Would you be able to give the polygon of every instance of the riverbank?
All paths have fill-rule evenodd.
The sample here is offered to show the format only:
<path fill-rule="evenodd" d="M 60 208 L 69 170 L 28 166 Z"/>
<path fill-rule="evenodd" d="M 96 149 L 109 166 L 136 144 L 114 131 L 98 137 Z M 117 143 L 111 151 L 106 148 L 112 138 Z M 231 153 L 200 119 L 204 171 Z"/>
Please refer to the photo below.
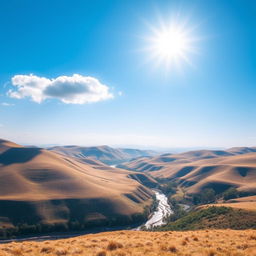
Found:
<path fill-rule="evenodd" d="M 157 190 L 153 190 L 155 194 L 158 204 L 156 209 L 150 216 L 146 223 L 138 227 L 136 230 L 147 229 L 148 229 L 166 224 L 165 220 L 169 215 L 173 214 L 173 212 L 169 203 L 168 202 L 168 198 L 161 192 Z"/>

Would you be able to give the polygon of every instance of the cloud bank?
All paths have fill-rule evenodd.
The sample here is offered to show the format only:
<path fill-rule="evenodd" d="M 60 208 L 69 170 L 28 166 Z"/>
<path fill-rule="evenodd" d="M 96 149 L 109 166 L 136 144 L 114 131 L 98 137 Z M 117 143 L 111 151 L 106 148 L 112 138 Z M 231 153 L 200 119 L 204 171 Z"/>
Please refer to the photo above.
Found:
<path fill-rule="evenodd" d="M 40 103 L 49 98 L 53 98 L 58 99 L 64 103 L 73 104 L 83 104 L 102 101 L 113 98 L 113 94 L 109 92 L 109 87 L 99 82 L 100 81 L 93 77 L 78 75 L 80 74 L 75 74 L 72 76 L 60 76 L 54 79 L 50 79 L 43 77 L 39 77 L 32 74 L 28 75 L 16 75 L 12 77 L 11 81 L 13 86 L 17 87 L 8 91 L 8 95 L 13 98 L 21 99 L 26 97 L 30 98 L 35 102 Z"/>

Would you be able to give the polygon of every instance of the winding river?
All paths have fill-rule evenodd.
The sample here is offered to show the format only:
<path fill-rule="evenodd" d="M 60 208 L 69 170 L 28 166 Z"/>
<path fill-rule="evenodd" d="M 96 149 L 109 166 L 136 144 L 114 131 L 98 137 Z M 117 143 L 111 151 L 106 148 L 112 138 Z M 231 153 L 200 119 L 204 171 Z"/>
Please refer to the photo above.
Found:
<path fill-rule="evenodd" d="M 165 223 L 164 219 L 171 214 L 173 214 L 173 212 L 170 205 L 169 205 L 167 197 L 162 193 L 158 191 L 154 190 L 155 196 L 156 196 L 156 200 L 159 202 L 157 208 L 152 214 L 151 216 L 143 226 L 144 226 L 147 228 L 149 228 L 163 225 Z M 141 226 L 136 229 L 139 230 L 140 230 Z"/>

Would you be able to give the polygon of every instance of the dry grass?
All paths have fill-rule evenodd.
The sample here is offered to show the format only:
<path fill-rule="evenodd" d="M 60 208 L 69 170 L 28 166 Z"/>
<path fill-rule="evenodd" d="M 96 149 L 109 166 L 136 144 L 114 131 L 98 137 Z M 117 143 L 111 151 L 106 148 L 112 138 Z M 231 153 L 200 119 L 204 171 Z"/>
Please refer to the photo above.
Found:
<path fill-rule="evenodd" d="M 237 202 L 233 203 L 228 203 L 214 204 L 210 204 L 202 206 L 202 207 L 213 206 L 221 206 L 230 207 L 234 208 L 247 210 L 252 211 L 256 211 L 256 202 Z"/>
<path fill-rule="evenodd" d="M 123 231 L 103 233 L 89 235 L 66 239 L 47 241 L 43 241 L 33 242 L 29 241 L 25 242 L 14 242 L 0 245 L 0 256 L 60 256 L 64 255 L 71 256 L 137 256 L 143 255 L 148 256 L 166 256 L 170 255 L 189 256 L 219 256 L 223 255 L 236 256 L 252 256 L 256 255 L 256 230 L 246 230 L 242 231 L 226 230 L 203 230 L 199 231 L 173 232 L 153 232 L 131 231 Z"/>
<path fill-rule="evenodd" d="M 236 187 L 239 191 L 246 192 L 251 192 L 255 190 L 256 186 L 256 174 L 255 170 L 256 164 L 256 152 L 252 153 L 235 155 L 230 156 L 230 152 L 226 151 L 226 154 L 220 155 L 216 154 L 216 152 L 207 150 L 201 150 L 197 151 L 192 151 L 179 154 L 171 154 L 163 156 L 158 156 L 150 158 L 135 159 L 123 165 L 131 169 L 150 173 L 155 178 L 159 178 L 176 179 L 182 181 L 182 182 L 187 181 L 186 185 L 183 188 L 187 194 L 193 194 L 200 193 L 206 187 L 214 187 L 222 192 L 231 186 Z M 158 168 L 158 170 L 152 170 L 152 168 Z"/>
<path fill-rule="evenodd" d="M 252 196 L 242 197 L 231 199 L 227 202 L 256 202 L 256 195 Z"/>

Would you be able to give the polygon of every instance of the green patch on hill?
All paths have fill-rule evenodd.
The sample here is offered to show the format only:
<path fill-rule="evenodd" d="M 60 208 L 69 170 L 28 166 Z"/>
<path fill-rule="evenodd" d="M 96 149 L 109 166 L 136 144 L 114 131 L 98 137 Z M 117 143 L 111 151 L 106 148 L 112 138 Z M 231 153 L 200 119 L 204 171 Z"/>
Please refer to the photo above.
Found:
<path fill-rule="evenodd" d="M 166 225 L 155 229 L 161 231 L 173 230 L 177 231 L 184 230 L 210 229 L 229 229 L 227 228 L 234 229 L 256 229 L 256 212 L 239 209 L 235 209 L 228 207 L 217 207 L 213 206 L 208 208 L 200 209 L 196 210 L 188 213 L 184 216 L 173 222 L 170 222 Z"/>

